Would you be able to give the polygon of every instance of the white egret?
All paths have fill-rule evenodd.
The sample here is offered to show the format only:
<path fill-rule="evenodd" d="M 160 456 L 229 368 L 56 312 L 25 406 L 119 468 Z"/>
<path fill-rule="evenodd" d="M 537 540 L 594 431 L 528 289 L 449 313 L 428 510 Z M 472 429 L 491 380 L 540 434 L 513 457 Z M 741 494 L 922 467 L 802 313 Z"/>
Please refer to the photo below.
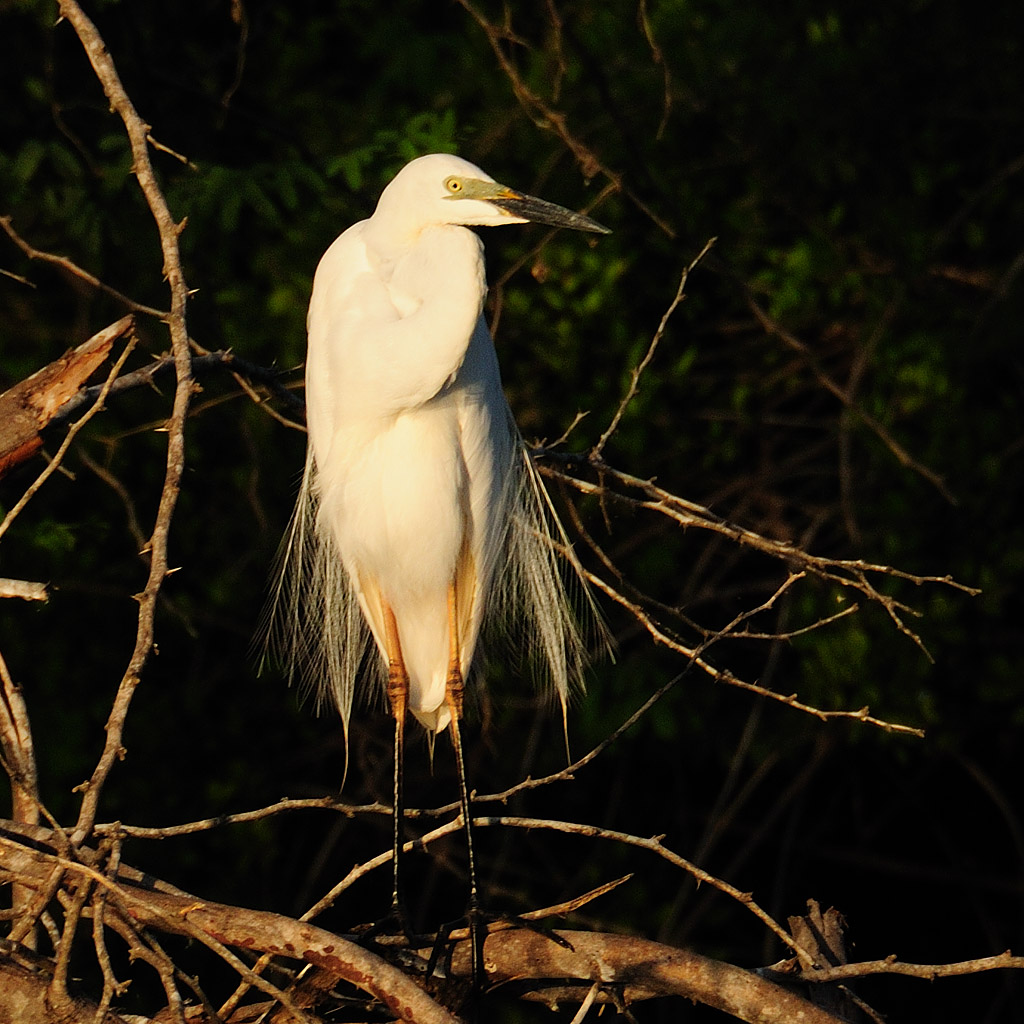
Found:
<path fill-rule="evenodd" d="M 347 734 L 354 689 L 368 643 L 375 643 L 381 657 L 371 656 L 395 719 L 394 835 L 394 910 L 400 912 L 399 852 L 402 839 L 402 763 L 407 712 L 433 736 L 449 727 L 456 754 L 462 813 L 467 832 L 472 911 L 476 901 L 469 805 L 459 728 L 467 677 L 486 618 L 519 628 L 532 652 L 544 662 L 562 708 L 583 667 L 584 644 L 561 578 L 556 547 L 568 547 L 503 396 L 495 348 L 481 311 L 487 291 L 482 242 L 467 226 L 498 226 L 531 221 L 607 234 L 594 220 L 501 185 L 471 162 L 437 153 L 411 161 L 384 189 L 373 216 L 350 227 L 327 250 L 316 271 L 308 317 L 306 388 L 309 440 L 305 473 L 293 522 L 283 545 L 284 570 L 276 591 L 274 633 L 287 661 L 334 699 Z"/>

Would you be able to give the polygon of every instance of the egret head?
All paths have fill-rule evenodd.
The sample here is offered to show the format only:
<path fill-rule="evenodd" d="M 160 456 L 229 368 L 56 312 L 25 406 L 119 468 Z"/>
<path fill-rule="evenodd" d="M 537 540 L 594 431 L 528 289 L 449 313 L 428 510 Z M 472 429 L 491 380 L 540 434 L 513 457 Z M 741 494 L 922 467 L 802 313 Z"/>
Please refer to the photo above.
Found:
<path fill-rule="evenodd" d="M 432 154 L 415 159 L 405 166 L 387 186 L 381 196 L 374 216 L 401 223 L 415 230 L 436 225 L 497 226 L 515 223 L 533 222 L 599 233 L 610 233 L 608 229 L 588 217 L 500 184 L 474 164 L 450 154 Z"/>

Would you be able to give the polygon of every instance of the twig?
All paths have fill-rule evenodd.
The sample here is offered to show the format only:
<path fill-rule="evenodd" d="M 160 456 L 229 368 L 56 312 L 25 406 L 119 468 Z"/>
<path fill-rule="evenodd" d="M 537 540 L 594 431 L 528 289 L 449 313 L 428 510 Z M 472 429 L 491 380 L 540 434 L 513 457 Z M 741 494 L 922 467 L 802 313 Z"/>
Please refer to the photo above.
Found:
<path fill-rule="evenodd" d="M 107 890 L 101 887 L 95 893 L 92 903 L 94 948 L 103 978 L 103 986 L 99 1003 L 95 1017 L 95 1024 L 100 1024 L 114 996 L 123 994 L 128 988 L 128 982 L 120 983 L 115 975 L 106 944 L 104 931 L 106 923 L 106 896 Z M 108 851 L 105 872 L 108 878 L 115 878 L 120 864 L 121 850 L 121 837 L 115 836 L 103 844 Z"/>
<path fill-rule="evenodd" d="M 560 821 L 513 816 L 474 817 L 474 827 L 500 826 L 527 829 L 544 829 L 592 838 L 604 839 L 643 849 L 653 853 L 691 875 L 696 881 L 710 885 L 737 901 L 758 918 L 786 946 L 794 951 L 800 961 L 809 965 L 814 962 L 813 956 L 796 942 L 791 935 L 754 901 L 752 893 L 744 892 L 704 870 L 663 845 L 661 836 L 644 838 L 596 826 Z"/>
<path fill-rule="evenodd" d="M 63 880 L 64 872 L 59 866 L 55 866 L 46 879 L 42 886 L 38 887 L 37 894 L 28 910 L 14 926 L 7 937 L 10 941 L 19 943 L 24 942 L 34 928 L 37 921 L 58 890 Z M 59 945 L 60 940 L 54 927 L 51 937 L 55 939 L 54 944 L 55 950 Z"/>
<path fill-rule="evenodd" d="M 473 818 L 473 828 L 508 827 L 528 829 L 545 829 L 592 838 L 606 839 L 641 848 L 654 853 L 690 874 L 695 880 L 711 885 L 737 901 L 751 912 L 788 947 L 794 951 L 801 962 L 813 963 L 813 957 L 796 942 L 788 932 L 754 901 L 751 893 L 744 893 L 665 847 L 661 842 L 661 837 L 643 838 L 616 831 L 578 823 L 509 816 L 482 816 Z M 332 905 L 339 895 L 366 874 L 390 862 L 393 854 L 389 849 L 352 870 L 299 919 L 304 921 L 311 920 Z M 461 820 L 457 818 L 404 845 L 403 852 L 412 852 L 462 828 Z"/>
<path fill-rule="evenodd" d="M 774 540 L 721 518 L 705 507 L 670 493 L 649 480 L 639 478 L 601 463 L 591 467 L 586 457 L 544 450 L 544 459 L 538 463 L 538 470 L 545 475 L 562 481 L 580 492 L 602 498 L 610 495 L 636 508 L 653 511 L 670 519 L 683 527 L 694 527 L 715 532 L 741 545 L 802 568 L 816 576 L 845 588 L 857 590 L 873 602 L 883 607 L 898 630 L 912 640 L 931 661 L 931 656 L 920 637 L 907 626 L 903 619 L 903 614 L 918 614 L 908 606 L 878 591 L 868 577 L 872 575 L 883 575 L 912 582 L 917 585 L 936 582 L 972 595 L 980 593 L 979 589 L 960 583 L 949 576 L 924 576 L 858 559 L 841 559 L 812 555 L 792 543 Z M 640 494 L 639 498 L 610 490 L 605 483 L 593 484 L 558 467 L 583 466 Z"/>
<path fill-rule="evenodd" d="M 239 34 L 234 78 L 220 98 L 220 105 L 225 114 L 229 107 L 233 96 L 241 85 L 246 61 L 246 49 L 249 32 L 249 19 L 242 0 L 231 0 L 231 19 L 238 26 Z"/>
<path fill-rule="evenodd" d="M 197 165 L 181 154 L 157 140 L 151 133 L 147 132 L 146 139 L 153 148 L 170 156 L 189 168 L 194 171 L 198 170 Z"/>
<path fill-rule="evenodd" d="M 541 920 L 555 916 L 563 917 L 578 910 L 594 900 L 610 892 L 634 878 L 634 873 L 630 873 L 619 878 L 603 884 L 582 895 L 555 905 L 524 913 L 518 916 L 524 920 Z"/>
<path fill-rule="evenodd" d="M 30 260 L 43 262 L 60 267 L 103 293 L 113 298 L 132 311 L 148 315 L 164 321 L 169 317 L 169 313 L 137 302 L 105 283 L 85 269 L 80 267 L 68 258 L 38 250 L 18 234 L 13 227 L 12 218 L 8 216 L 0 216 L 0 225 L 11 239 Z"/>
<path fill-rule="evenodd" d="M 554 917 L 565 917 L 630 880 L 634 877 L 634 873 L 630 873 L 581 895 L 554 905 L 518 914 L 514 918 L 497 920 L 488 924 L 488 934 L 494 934 L 501 931 L 521 927 L 521 921 L 541 921 Z M 451 930 L 448 934 L 450 940 L 455 941 L 468 938 L 472 932 L 469 927 Z"/>
<path fill-rule="evenodd" d="M 1 653 L 0 655 L 0 683 L 2 687 L 2 699 L 0 703 L 0 743 L 11 772 L 13 815 L 15 820 L 36 825 L 39 820 L 39 806 L 38 775 L 30 721 L 22 690 L 15 682 Z"/>
<path fill-rule="evenodd" d="M 851 415 L 859 419 L 885 446 L 901 465 L 912 470 L 930 483 L 949 504 L 955 506 L 959 503 L 940 475 L 918 461 L 903 447 L 881 423 L 854 400 L 850 392 L 834 381 L 821 367 L 818 359 L 811 348 L 769 314 L 757 300 L 749 286 L 744 282 L 739 282 L 748 306 L 766 333 L 775 336 L 793 351 L 799 354 L 820 386 L 836 398 Z"/>
<path fill-rule="evenodd" d="M 128 983 L 119 982 L 114 972 L 104 936 L 105 921 L 105 890 L 101 890 L 93 900 L 93 943 L 97 961 L 100 966 L 103 983 L 101 994 L 94 1020 L 95 1024 L 102 1022 L 114 996 L 122 996 L 128 987 Z"/>
<path fill-rule="evenodd" d="M 223 366 L 261 384 L 291 409 L 300 413 L 304 408 L 304 403 L 288 388 L 281 383 L 278 371 L 252 363 L 239 357 L 229 350 L 217 350 L 193 358 L 193 370 L 214 366 Z M 173 369 L 175 365 L 174 356 L 162 355 L 149 364 L 122 376 L 115 381 L 110 393 L 114 395 L 140 387 L 152 386 L 155 378 Z M 72 414 L 81 404 L 88 401 L 95 394 L 95 388 L 84 388 L 62 408 L 53 421 L 58 422 Z M 303 430 L 302 425 L 275 414 L 275 418 L 290 428 Z M 268 413 L 275 413 L 257 394 L 254 400 Z"/>
<path fill-rule="evenodd" d="M 581 573 L 589 582 L 627 610 L 656 642 L 682 655 L 716 681 L 755 693 L 816 717 L 822 721 L 837 718 L 855 719 L 888 731 L 923 737 L 924 731 L 914 727 L 889 722 L 872 716 L 867 706 L 857 710 L 836 710 L 826 711 L 799 701 L 796 694 L 785 695 L 764 686 L 743 681 L 729 671 L 716 668 L 702 656 L 710 644 L 722 639 L 786 640 L 824 627 L 857 611 L 859 605 L 853 604 L 838 612 L 787 632 L 762 633 L 735 629 L 739 624 L 771 608 L 780 596 L 796 581 L 804 577 L 809 570 L 791 571 L 789 576 L 764 603 L 740 614 L 730 623 L 718 631 L 700 630 L 705 637 L 699 645 L 691 646 L 667 632 L 655 622 L 640 602 L 650 600 L 635 591 L 638 599 L 632 601 L 621 591 L 585 568 Z M 578 528 L 608 570 L 621 580 L 621 574 L 600 547 L 586 532 L 579 520 L 572 502 L 567 502 Z M 861 589 L 870 597 L 875 594 L 880 603 L 890 602 L 902 609 L 906 607 L 878 593 L 861 573 Z M 966 590 L 971 590 L 945 576 L 941 581 L 933 578 L 929 581 L 946 583 Z M 886 567 L 876 566 L 872 569 L 900 576 L 904 574 Z M 786 545 L 786 551 L 799 551 L 801 556 L 812 558 L 801 549 Z M 681 618 L 677 610 L 661 606 L 662 610 Z M 930 578 L 912 578 L 918 583 Z M 695 629 L 700 629 L 695 624 L 687 622 Z"/>
<path fill-rule="evenodd" d="M 151 934 L 145 932 L 129 917 L 119 912 L 111 915 L 108 923 L 111 928 L 119 934 L 130 950 L 130 957 L 141 959 L 153 967 L 160 977 L 166 994 L 169 989 L 177 994 L 177 988 L 172 981 L 176 977 L 185 982 L 207 1013 L 210 1024 L 222 1024 L 222 1019 L 194 978 L 192 978 L 177 968 L 169 956 Z M 175 1012 L 169 999 L 168 1006 Z"/>
<path fill-rule="evenodd" d="M 80 451 L 78 456 L 82 463 L 114 492 L 120 500 L 124 508 L 126 517 L 128 530 L 135 544 L 137 550 L 141 553 L 146 548 L 146 539 L 136 513 L 134 501 L 128 489 L 114 474 L 91 458 L 85 451 Z"/>
<path fill-rule="evenodd" d="M 48 1003 L 62 1011 L 71 1001 L 67 986 L 69 966 L 72 946 L 82 911 L 91 891 L 91 885 L 87 879 L 79 879 L 75 884 L 71 894 L 71 904 L 65 914 L 64 924 L 58 947 L 54 972 L 47 993 Z"/>
<path fill-rule="evenodd" d="M 119 912 L 112 916 L 111 927 L 119 934 L 129 947 L 131 959 L 139 959 L 151 966 L 159 978 L 164 991 L 167 1005 L 175 1024 L 187 1024 L 184 1012 L 184 1003 L 175 981 L 177 970 L 171 959 L 151 935 L 145 934 L 127 917 Z"/>
<path fill-rule="evenodd" d="M 589 454 L 592 462 L 599 462 L 604 448 L 618 426 L 626 410 L 638 391 L 640 377 L 651 361 L 668 325 L 669 320 L 684 298 L 685 288 L 690 274 L 715 243 L 716 239 L 712 238 L 707 241 L 702 249 L 683 271 L 674 297 L 663 315 L 644 356 L 631 373 L 630 383 L 626 392 L 608 426 Z"/>
<path fill-rule="evenodd" d="M 319 900 L 300 916 L 299 921 L 311 921 L 330 907 L 340 895 L 367 874 L 391 862 L 394 852 L 390 849 L 349 870 L 346 876 L 334 886 Z M 415 840 L 406 842 L 402 848 L 404 853 L 409 853 L 419 849 L 423 849 L 436 840 L 463 829 L 461 818 L 456 818 L 426 833 Z M 474 827 L 479 819 L 473 818 Z"/>
<path fill-rule="evenodd" d="M 802 980 L 818 983 L 824 983 L 853 978 L 884 974 L 894 974 L 928 980 L 946 977 L 960 976 L 1001 969 L 1024 970 L 1024 956 L 1015 956 L 1009 949 L 998 955 L 953 963 L 939 964 L 918 964 L 901 961 L 894 955 L 879 960 L 845 964 L 806 970 L 796 975 Z M 774 974 L 775 967 L 766 971 Z"/>
<path fill-rule="evenodd" d="M 598 156 L 595 151 L 569 130 L 566 115 L 550 106 L 528 86 L 503 49 L 502 43 L 505 33 L 498 29 L 468 0 L 458 0 L 459 4 L 466 10 L 484 32 L 502 70 L 508 79 L 514 94 L 525 112 L 539 128 L 554 133 L 570 151 L 578 163 L 584 176 L 589 179 L 600 173 L 619 191 L 625 195 L 671 239 L 677 232 L 630 189 L 623 176 L 607 167 Z"/>
<path fill-rule="evenodd" d="M 216 1020 L 229 1020 L 242 999 L 250 992 L 252 987 L 249 981 L 242 979 L 231 994 L 223 1003 L 216 1012 Z M 265 951 L 254 964 L 251 971 L 259 976 L 274 959 L 274 955 Z"/>
<path fill-rule="evenodd" d="M 366 805 L 351 805 L 330 797 L 285 799 L 259 809 L 216 816 L 175 826 L 159 827 L 148 827 L 127 825 L 120 822 L 97 824 L 93 830 L 96 835 L 102 837 L 120 834 L 134 838 L 161 839 L 184 836 L 209 830 L 220 826 L 258 821 L 284 811 L 315 809 L 334 810 L 351 817 L 360 814 L 391 814 L 390 805 L 378 803 Z"/>
<path fill-rule="evenodd" d="M 582 1024 L 590 1009 L 601 986 L 601 982 L 595 981 L 580 1006 L 578 1011 L 569 1024 Z"/>
<path fill-rule="evenodd" d="M 662 116 L 654 137 L 659 140 L 663 138 L 672 109 L 672 78 L 668 63 L 665 59 L 663 51 L 655 39 L 650 22 L 647 4 L 647 0 L 639 0 L 637 18 L 655 64 L 662 69 L 663 81 L 663 103 Z"/>
<path fill-rule="evenodd" d="M 786 695 L 763 686 L 742 680 L 726 669 L 719 669 L 699 655 L 699 648 L 689 647 L 663 631 L 637 603 L 630 601 L 599 577 L 587 571 L 586 577 L 595 586 L 629 611 L 644 627 L 656 642 L 688 658 L 691 662 L 716 681 L 776 701 L 794 709 L 812 715 L 822 721 L 844 718 L 858 720 L 890 732 L 923 737 L 925 732 L 918 728 L 888 721 L 871 716 L 868 706 L 855 710 L 824 710 L 800 701 L 795 694 Z M 850 610 L 816 622 L 811 628 L 817 628 L 855 610 L 853 605 Z"/>
<path fill-rule="evenodd" d="M 304 430 L 304 427 L 280 415 L 271 407 L 266 405 L 263 398 L 251 386 L 246 378 L 257 380 L 268 388 L 274 396 L 279 398 L 296 411 L 304 411 L 304 403 L 289 390 L 281 384 L 278 373 L 252 363 L 239 357 L 229 350 L 222 350 L 216 353 L 206 349 L 193 339 L 192 347 L 200 357 L 211 357 L 211 361 L 221 361 L 228 369 L 234 379 L 251 400 L 283 425 L 292 429 Z"/>

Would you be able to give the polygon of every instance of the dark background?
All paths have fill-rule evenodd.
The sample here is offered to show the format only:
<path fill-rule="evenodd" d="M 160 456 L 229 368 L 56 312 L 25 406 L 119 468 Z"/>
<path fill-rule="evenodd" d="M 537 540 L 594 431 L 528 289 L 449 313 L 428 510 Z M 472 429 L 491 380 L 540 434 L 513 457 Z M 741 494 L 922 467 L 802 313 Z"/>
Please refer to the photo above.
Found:
<path fill-rule="evenodd" d="M 515 799 L 510 812 L 578 821 L 651 836 L 746 891 L 781 920 L 813 898 L 844 911 L 857 957 L 944 963 L 1024 945 L 1021 702 L 1022 469 L 1024 160 L 1022 20 L 1014 5 L 790 3 L 781 11 L 717 2 L 517 4 L 501 47 L 528 88 L 597 159 L 583 168 L 537 106 L 519 102 L 480 24 L 458 3 L 251 3 L 89 4 L 132 99 L 158 140 L 193 163 L 154 154 L 173 215 L 182 218 L 192 337 L 300 379 L 309 284 L 319 256 L 340 230 L 370 213 L 381 188 L 405 160 L 428 151 L 458 151 L 504 182 L 578 209 L 595 201 L 614 174 L 621 185 L 590 211 L 615 232 L 599 241 L 523 227 L 485 233 L 505 386 L 526 439 L 560 437 L 578 409 L 590 411 L 568 444 L 582 451 L 603 432 L 689 261 L 715 236 L 606 455 L 608 461 L 764 534 L 837 557 L 863 558 L 980 587 L 982 595 L 891 580 L 885 589 L 923 613 L 910 620 L 933 662 L 876 607 L 785 644 L 749 641 L 714 646 L 713 664 L 826 709 L 870 707 L 878 717 L 927 729 L 925 740 L 803 714 L 689 673 L 661 703 L 579 777 Z M 127 756 L 105 791 L 100 820 L 167 825 L 292 797 L 338 793 L 346 761 L 339 723 L 286 689 L 280 672 L 256 673 L 250 652 L 271 564 L 297 488 L 305 440 L 254 406 L 225 373 L 207 369 L 189 422 L 186 478 L 171 535 L 172 565 L 157 620 L 157 645 L 126 725 Z M 160 496 L 170 380 L 111 401 L 0 545 L 0 574 L 51 582 L 47 606 L 3 603 L 0 647 L 30 706 L 47 806 L 66 821 L 101 749 L 106 712 L 131 650 L 145 566 L 138 555 Z M 74 35 L 49 3 L 0 1 L 0 209 L 35 247 L 65 255 L 139 302 L 167 306 L 157 235 L 130 170 L 128 146 Z M 575 924 L 634 932 L 754 967 L 785 953 L 744 908 L 641 850 L 547 833 L 492 830 L 479 835 L 488 905 L 513 912 L 557 902 L 631 870 L 632 881 L 579 914 Z M 309 811 L 163 843 L 129 842 L 123 859 L 208 898 L 298 914 L 357 862 L 387 847 L 389 821 Z M 765 599 L 785 577 L 785 565 L 615 504 L 582 508 L 588 527 L 634 587 L 712 630 Z M 65 273 L 28 260 L 3 237 L 0 267 L 33 283 L 0 275 L 0 389 L 9 386 L 124 313 L 122 307 Z M 565 766 L 560 719 L 498 665 L 466 728 L 473 786 L 485 793 Z M 656 646 L 626 614 L 605 602 L 618 660 L 599 665 L 568 726 L 574 755 L 596 744 L 686 662 Z M 1024 989 L 1005 972 L 931 983 L 889 977 L 856 988 L 891 1021 L 1021 1020 Z M 464 893 L 462 844 L 454 840 L 410 866 L 415 922 L 428 928 L 461 912 Z M 378 706 L 356 711 L 344 797 L 389 800 L 391 725 Z M 440 740 L 431 776 L 425 743 L 409 750 L 409 805 L 454 800 L 450 747 Z M 834 588 L 803 581 L 760 628 L 802 626 L 843 606 Z M 378 871 L 322 921 L 339 929 L 381 916 L 390 878 Z M 821 382 L 826 375 L 916 460 L 910 466 Z M 719 1019 L 709 1011 L 656 1003 L 636 1008 L 638 1020 Z M 136 366 L 168 348 L 165 327 L 142 318 Z M 0 505 L 8 510 L 42 466 L 40 460 L 0 482 Z M 756 318 L 751 302 L 805 346 L 801 353 Z M 541 1011 L 504 1007 L 505 1020 L 534 1019 Z M 500 5 L 480 3 L 485 19 L 506 25 Z"/>

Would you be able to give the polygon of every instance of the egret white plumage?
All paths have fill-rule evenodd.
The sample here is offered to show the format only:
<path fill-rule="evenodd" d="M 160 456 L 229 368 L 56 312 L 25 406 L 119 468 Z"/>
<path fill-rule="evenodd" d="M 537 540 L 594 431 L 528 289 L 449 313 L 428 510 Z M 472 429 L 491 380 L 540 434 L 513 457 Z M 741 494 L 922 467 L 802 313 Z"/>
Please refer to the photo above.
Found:
<path fill-rule="evenodd" d="M 295 514 L 283 547 L 284 569 L 277 591 L 274 631 L 288 661 L 334 699 L 347 734 L 353 697 L 367 644 L 375 642 L 381 657 L 373 657 L 395 719 L 395 904 L 399 904 L 404 730 L 408 712 L 432 735 L 449 727 L 456 752 L 462 810 L 470 849 L 471 904 L 475 903 L 469 809 L 459 730 L 466 681 L 486 618 L 514 622 L 544 663 L 562 705 L 581 674 L 585 649 L 560 573 L 558 551 L 568 547 L 504 398 L 494 346 L 482 313 L 487 289 L 482 242 L 468 226 L 498 226 L 531 221 L 606 234 L 594 220 L 500 185 L 473 163 L 437 153 L 411 161 L 384 189 L 373 216 L 350 227 L 327 250 L 316 271 L 308 317 L 306 388 L 309 440 L 305 473 Z"/>

